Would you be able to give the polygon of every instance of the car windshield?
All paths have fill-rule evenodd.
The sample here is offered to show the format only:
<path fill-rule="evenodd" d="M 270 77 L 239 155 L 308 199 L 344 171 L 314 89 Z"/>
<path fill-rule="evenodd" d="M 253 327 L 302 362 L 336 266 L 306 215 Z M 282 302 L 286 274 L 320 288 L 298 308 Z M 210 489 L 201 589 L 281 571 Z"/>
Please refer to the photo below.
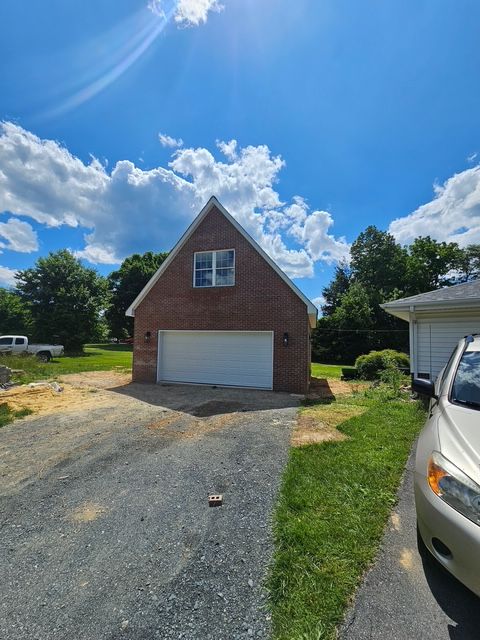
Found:
<path fill-rule="evenodd" d="M 453 383 L 451 397 L 453 402 L 455 402 L 480 409 L 480 351 L 472 351 L 464 352 L 457 369 Z"/>

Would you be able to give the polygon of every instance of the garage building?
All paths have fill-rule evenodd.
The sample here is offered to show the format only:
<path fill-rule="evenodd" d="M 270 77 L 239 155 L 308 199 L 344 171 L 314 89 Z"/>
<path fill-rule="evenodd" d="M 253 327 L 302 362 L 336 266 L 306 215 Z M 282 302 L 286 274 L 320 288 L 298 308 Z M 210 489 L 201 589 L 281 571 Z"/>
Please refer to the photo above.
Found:
<path fill-rule="evenodd" d="M 256 388 L 305 393 L 310 381 L 310 330 L 316 326 L 317 309 L 216 199 L 212 197 L 193 222 L 155 274 L 129 308 L 126 314 L 135 317 L 133 371 L 133 381 L 168 383 L 187 383 Z"/>

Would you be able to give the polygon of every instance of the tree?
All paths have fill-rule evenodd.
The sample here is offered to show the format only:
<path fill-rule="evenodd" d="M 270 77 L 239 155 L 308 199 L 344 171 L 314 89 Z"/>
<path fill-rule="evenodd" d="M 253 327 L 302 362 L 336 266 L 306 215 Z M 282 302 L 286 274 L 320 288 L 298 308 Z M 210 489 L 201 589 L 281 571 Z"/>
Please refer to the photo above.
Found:
<path fill-rule="evenodd" d="M 133 318 L 125 317 L 125 312 L 166 258 L 169 253 L 156 253 L 148 252 L 142 255 L 135 254 L 125 259 L 119 269 L 108 276 L 108 284 L 111 295 L 111 303 L 106 313 L 106 317 L 112 337 L 123 338 L 133 334 Z"/>
<path fill-rule="evenodd" d="M 353 243 L 351 249 L 351 262 L 352 278 L 364 286 L 371 300 L 375 304 L 381 302 L 395 290 L 404 291 L 406 282 L 406 274 L 407 252 L 398 244 L 390 233 L 382 231 L 373 226 L 369 226 L 364 232 L 360 233 L 358 237 Z"/>
<path fill-rule="evenodd" d="M 365 330 L 373 327 L 374 319 L 369 297 L 366 289 L 360 282 L 353 282 L 345 293 L 340 297 L 340 303 L 331 317 L 333 322 L 338 329 L 345 330 Z"/>
<path fill-rule="evenodd" d="M 348 264 L 344 260 L 336 266 L 333 279 L 329 285 L 323 289 L 322 293 L 325 301 L 322 307 L 323 316 L 331 316 L 339 306 L 341 298 L 348 290 L 351 276 Z"/>
<path fill-rule="evenodd" d="M 28 304 L 32 314 L 34 325 L 34 340 L 49 341 L 57 340 L 63 344 L 67 350 L 82 349 L 84 344 L 96 338 L 99 334 L 102 316 L 108 297 L 106 280 L 100 276 L 95 270 L 85 267 L 68 250 L 61 250 L 38 259 L 34 267 L 18 272 L 16 276 L 18 291 L 23 301 Z"/>
<path fill-rule="evenodd" d="M 23 334 L 30 335 L 33 323 L 31 314 L 28 306 L 16 292 L 4 288 L 0 288 L 0 334 Z"/>
<path fill-rule="evenodd" d="M 473 279 L 476 279 L 480 277 L 480 244 L 471 244 L 461 251 L 461 255 L 458 266 L 458 274 L 456 279 L 459 283 L 463 282 L 467 282 Z"/>
<path fill-rule="evenodd" d="M 465 252 L 460 249 L 457 243 L 438 242 L 430 237 L 417 237 L 408 249 L 407 266 L 407 285 L 409 294 L 413 295 L 436 289 L 453 284 L 455 280 L 455 272 L 462 268 L 470 270 L 470 260 Z"/>

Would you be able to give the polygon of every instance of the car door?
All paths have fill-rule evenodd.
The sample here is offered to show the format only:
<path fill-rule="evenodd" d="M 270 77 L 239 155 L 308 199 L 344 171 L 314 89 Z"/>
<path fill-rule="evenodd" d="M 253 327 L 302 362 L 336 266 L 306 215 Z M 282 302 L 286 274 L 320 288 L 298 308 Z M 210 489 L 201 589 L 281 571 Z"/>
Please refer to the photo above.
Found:
<path fill-rule="evenodd" d="M 0 352 L 7 353 L 12 351 L 13 341 L 13 337 L 1 337 L 0 340 Z"/>
<path fill-rule="evenodd" d="M 26 349 L 27 345 L 26 342 L 27 342 L 25 337 L 16 337 L 13 344 L 12 349 L 13 353 L 23 353 Z"/>

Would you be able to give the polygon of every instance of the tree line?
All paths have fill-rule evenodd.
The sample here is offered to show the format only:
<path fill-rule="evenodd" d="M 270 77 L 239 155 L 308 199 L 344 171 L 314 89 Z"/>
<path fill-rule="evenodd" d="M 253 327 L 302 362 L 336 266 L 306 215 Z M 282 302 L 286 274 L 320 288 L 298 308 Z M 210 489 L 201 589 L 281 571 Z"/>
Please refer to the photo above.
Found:
<path fill-rule="evenodd" d="M 380 230 L 374 226 L 369 226 L 352 244 L 349 263 L 344 262 L 337 265 L 332 281 L 323 290 L 322 314 L 313 333 L 312 342 L 313 359 L 320 362 L 352 364 L 357 356 L 375 350 L 390 348 L 408 352 L 408 327 L 405 322 L 386 313 L 379 307 L 382 303 L 478 278 L 480 274 L 480 245 L 472 245 L 462 248 L 455 242 L 439 242 L 429 237 L 417 237 L 410 246 L 401 246 L 390 233 Z"/>
<path fill-rule="evenodd" d="M 438 242 L 429 237 L 419 237 L 409 246 L 400 246 L 392 235 L 370 225 L 352 244 L 349 261 L 337 265 L 332 281 L 323 290 L 324 303 L 321 316 L 312 337 L 313 359 L 320 362 L 352 363 L 357 356 L 375 349 L 391 348 L 408 351 L 408 329 L 406 323 L 384 312 L 380 307 L 381 303 L 480 277 L 480 245 L 472 245 L 461 249 L 457 243 Z M 17 271 L 14 289 L 0 288 L 0 334 L 16 333 L 28 335 L 31 340 L 62 343 L 68 351 L 81 350 L 84 343 L 102 341 L 111 337 L 122 339 L 133 334 L 133 319 L 125 316 L 125 311 L 168 255 L 164 253 L 135 254 L 125 259 L 119 268 L 103 278 L 95 269 L 86 267 L 68 250 L 60 250 L 38 259 L 33 268 Z"/>
<path fill-rule="evenodd" d="M 70 352 L 81 351 L 85 343 L 104 341 L 110 337 L 122 339 L 133 334 L 133 319 L 124 316 L 128 307 L 168 255 L 167 253 L 155 253 L 135 254 L 124 260 L 119 269 L 104 277 L 95 270 L 84 266 L 72 253 L 66 250 L 59 250 L 39 259 L 32 268 L 18 271 L 15 277 L 16 284 L 14 289 L 0 288 L 0 334 L 26 334 L 32 341 L 61 343 Z"/>

